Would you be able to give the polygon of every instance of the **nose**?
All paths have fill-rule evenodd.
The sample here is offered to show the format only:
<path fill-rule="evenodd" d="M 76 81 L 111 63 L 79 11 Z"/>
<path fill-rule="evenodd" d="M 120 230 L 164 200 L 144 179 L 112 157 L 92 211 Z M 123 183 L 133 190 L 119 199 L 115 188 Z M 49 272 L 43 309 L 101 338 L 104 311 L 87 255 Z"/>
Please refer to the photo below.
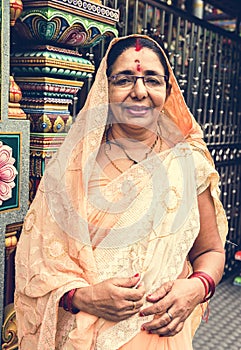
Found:
<path fill-rule="evenodd" d="M 135 99 L 141 100 L 147 97 L 148 93 L 146 87 L 142 78 L 138 78 L 135 83 L 131 92 L 132 99 L 133 98 L 137 98 Z"/>

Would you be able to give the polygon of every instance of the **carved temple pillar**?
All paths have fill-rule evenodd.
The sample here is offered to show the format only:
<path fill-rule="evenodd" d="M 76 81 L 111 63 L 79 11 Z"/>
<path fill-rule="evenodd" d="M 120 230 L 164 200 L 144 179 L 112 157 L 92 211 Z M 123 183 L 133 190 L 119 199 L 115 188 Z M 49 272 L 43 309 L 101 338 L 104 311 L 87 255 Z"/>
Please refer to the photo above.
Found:
<path fill-rule="evenodd" d="M 119 18 L 118 10 L 102 6 L 101 1 L 47 0 L 23 0 L 23 10 L 14 27 L 12 52 L 11 57 L 11 69 L 14 74 L 15 79 L 22 92 L 21 106 L 31 123 L 30 146 L 30 202 L 33 198 L 47 163 L 63 141 L 73 121 L 73 116 L 70 111 L 75 98 L 84 84 L 92 78 L 95 68 L 92 62 L 84 56 L 89 49 L 105 38 L 117 36 L 115 25 Z"/>
<path fill-rule="evenodd" d="M 1 50 L 6 54 L 2 55 L 1 68 L 1 92 L 0 137 L 0 159 L 6 159 L 4 164 L 0 166 L 0 179 L 1 183 L 0 200 L 0 232 L 5 234 L 0 235 L 0 312 L 1 348 L 5 350 L 13 350 L 18 348 L 16 319 L 13 303 L 15 284 L 14 269 L 14 260 L 17 243 L 21 232 L 22 222 L 27 210 L 29 202 L 33 199 L 47 162 L 57 150 L 63 141 L 73 122 L 73 102 L 84 84 L 89 83 L 95 70 L 95 66 L 85 55 L 89 49 L 105 38 L 110 38 L 117 35 L 115 25 L 119 18 L 119 11 L 102 5 L 101 1 L 61 0 L 10 0 L 7 6 L 3 6 L 1 10 L 0 26 L 2 33 L 0 40 L 6 36 L 6 42 L 1 42 Z M 6 178 L 5 166 L 12 170 L 11 174 L 12 178 L 4 185 Z M 8 40 L 11 34 L 11 46 Z M 11 59 L 8 55 L 11 47 Z M 9 58 L 11 63 L 9 72 Z M 6 187 L 6 192 L 1 190 Z M 9 28 L 11 24 L 11 33 Z"/>
<path fill-rule="evenodd" d="M 14 280 L 14 257 L 17 241 L 21 228 L 21 223 L 16 230 L 16 223 L 22 222 L 28 208 L 29 178 L 29 123 L 24 112 L 21 108 L 20 103 L 22 97 L 22 93 L 9 68 L 10 54 L 10 36 L 11 30 L 22 11 L 23 5 L 21 0 L 4 1 L 0 9 L 0 20 L 1 36 L 0 40 L 1 48 L 1 53 L 0 66 L 1 72 L 0 76 L 1 82 L 1 99 L 0 103 L 1 107 L 0 120 L 0 331 L 1 335 L 0 339 L 1 349 L 12 350 L 17 348 L 17 339 L 15 318 L 15 314 L 13 304 L 13 297 L 15 285 Z"/>

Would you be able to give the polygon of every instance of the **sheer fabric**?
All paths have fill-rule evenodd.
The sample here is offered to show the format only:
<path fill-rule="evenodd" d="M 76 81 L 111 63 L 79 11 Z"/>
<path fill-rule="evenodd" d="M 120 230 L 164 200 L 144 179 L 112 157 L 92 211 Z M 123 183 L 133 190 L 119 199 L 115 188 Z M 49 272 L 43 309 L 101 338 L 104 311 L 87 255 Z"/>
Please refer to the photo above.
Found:
<path fill-rule="evenodd" d="M 180 349 L 180 338 L 186 350 L 191 348 L 191 337 L 200 321 L 201 310 L 199 306 L 186 322 L 183 332 L 172 338 L 160 338 L 140 332 L 141 324 L 149 317 L 141 318 L 137 315 L 118 323 L 112 323 L 81 311 L 75 316 L 58 307 L 61 296 L 70 289 L 88 286 L 115 276 L 122 277 L 129 276 L 138 272 L 142 274 L 147 292 L 152 292 L 164 282 L 175 279 L 180 275 L 187 258 L 188 253 L 199 232 L 199 216 L 196 196 L 210 186 L 215 205 L 219 232 L 224 243 L 227 230 L 227 223 L 223 208 L 219 200 L 218 175 L 214 168 L 210 155 L 202 139 L 202 132 L 186 105 L 170 67 L 171 94 L 164 106 L 164 110 L 160 115 L 160 128 L 164 139 L 173 141 L 169 149 L 134 166 L 114 180 L 106 178 L 96 162 L 96 158 L 108 120 L 108 83 L 106 73 L 106 55 L 96 75 L 96 79 L 88 96 L 86 103 L 56 156 L 50 163 L 46 170 L 37 194 L 25 219 L 23 230 L 18 244 L 16 258 L 16 281 L 15 304 L 18 326 L 19 350 L 83 349 L 88 350 L 131 349 L 143 342 L 149 350 Z M 124 38 L 113 40 L 112 44 Z"/>

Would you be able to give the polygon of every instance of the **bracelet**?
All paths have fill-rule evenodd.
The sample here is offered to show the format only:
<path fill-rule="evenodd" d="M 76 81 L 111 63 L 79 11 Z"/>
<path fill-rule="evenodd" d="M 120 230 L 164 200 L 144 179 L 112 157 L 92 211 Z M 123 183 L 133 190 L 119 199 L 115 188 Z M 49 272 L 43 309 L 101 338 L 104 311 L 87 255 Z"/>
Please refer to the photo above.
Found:
<path fill-rule="evenodd" d="M 204 301 L 209 293 L 209 286 L 207 280 L 200 276 L 193 276 L 191 277 L 190 275 L 190 278 L 196 277 L 197 278 L 201 281 L 203 285 L 205 290 L 205 294 L 203 302 L 204 302 Z"/>
<path fill-rule="evenodd" d="M 69 311 L 70 312 L 73 314 L 77 314 L 80 310 L 73 306 L 72 301 L 74 295 L 77 289 L 75 288 L 64 294 L 61 298 L 59 304 L 59 306 L 64 308 L 65 311 Z"/>
<path fill-rule="evenodd" d="M 203 283 L 205 290 L 205 296 L 202 302 L 203 303 L 207 301 L 214 295 L 215 291 L 215 283 L 212 277 L 206 273 L 202 271 L 194 271 L 188 278 L 195 278 L 193 277 L 199 278 L 202 283 Z"/>

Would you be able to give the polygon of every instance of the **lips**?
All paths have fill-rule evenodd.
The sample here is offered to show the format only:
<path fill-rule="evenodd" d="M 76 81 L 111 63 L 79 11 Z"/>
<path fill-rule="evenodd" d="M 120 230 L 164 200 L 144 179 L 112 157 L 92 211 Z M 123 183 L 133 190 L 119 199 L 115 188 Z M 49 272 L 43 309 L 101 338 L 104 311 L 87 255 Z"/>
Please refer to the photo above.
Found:
<path fill-rule="evenodd" d="M 132 114 L 133 115 L 137 115 L 142 116 L 146 114 L 150 111 L 150 107 L 142 106 L 131 105 L 129 106 L 124 106 L 124 109 L 126 109 L 128 113 Z"/>

